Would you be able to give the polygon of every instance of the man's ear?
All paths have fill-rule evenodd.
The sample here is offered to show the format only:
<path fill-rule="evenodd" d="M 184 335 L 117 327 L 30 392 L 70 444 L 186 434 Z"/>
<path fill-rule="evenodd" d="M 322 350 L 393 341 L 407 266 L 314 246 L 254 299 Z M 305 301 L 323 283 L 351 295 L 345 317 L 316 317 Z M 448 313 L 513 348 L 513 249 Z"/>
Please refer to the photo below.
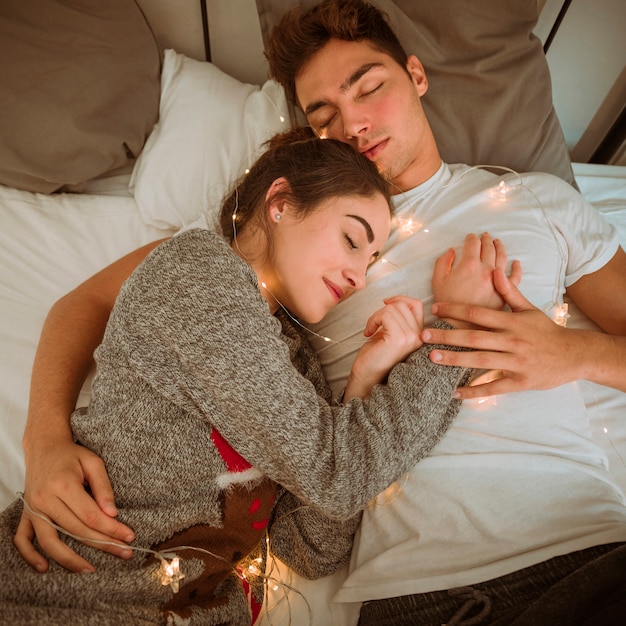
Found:
<path fill-rule="evenodd" d="M 265 202 L 270 222 L 278 222 L 282 217 L 288 202 L 284 194 L 289 190 L 289 184 L 286 178 L 280 177 L 271 184 L 266 193 Z"/>
<path fill-rule="evenodd" d="M 428 80 L 423 65 L 415 55 L 409 55 L 406 64 L 406 68 L 416 88 L 418 95 L 421 97 L 428 91 Z"/>

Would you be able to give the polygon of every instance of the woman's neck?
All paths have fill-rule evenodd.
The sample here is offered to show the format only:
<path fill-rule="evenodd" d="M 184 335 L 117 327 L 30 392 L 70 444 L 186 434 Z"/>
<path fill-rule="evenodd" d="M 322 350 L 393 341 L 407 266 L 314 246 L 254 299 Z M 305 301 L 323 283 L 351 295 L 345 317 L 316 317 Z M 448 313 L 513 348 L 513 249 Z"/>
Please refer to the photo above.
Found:
<path fill-rule="evenodd" d="M 265 254 L 263 253 L 266 248 L 260 240 L 260 236 L 254 236 L 250 237 L 243 234 L 238 234 L 231 244 L 231 247 L 236 255 L 249 265 L 256 275 L 261 294 L 268 304 L 272 314 L 275 314 L 280 306 L 278 301 L 272 293 L 269 278 L 272 274 L 271 268 L 268 263 L 264 260 Z"/>

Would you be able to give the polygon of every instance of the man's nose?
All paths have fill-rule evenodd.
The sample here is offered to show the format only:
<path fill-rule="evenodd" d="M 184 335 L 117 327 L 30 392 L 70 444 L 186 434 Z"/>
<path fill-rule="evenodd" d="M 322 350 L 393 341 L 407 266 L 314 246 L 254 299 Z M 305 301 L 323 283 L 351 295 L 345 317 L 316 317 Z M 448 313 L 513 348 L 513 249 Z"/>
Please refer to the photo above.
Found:
<path fill-rule="evenodd" d="M 363 111 L 357 105 L 351 105 L 353 106 L 346 107 L 342 112 L 343 127 L 344 135 L 349 139 L 355 139 L 369 130 L 369 123 Z"/>

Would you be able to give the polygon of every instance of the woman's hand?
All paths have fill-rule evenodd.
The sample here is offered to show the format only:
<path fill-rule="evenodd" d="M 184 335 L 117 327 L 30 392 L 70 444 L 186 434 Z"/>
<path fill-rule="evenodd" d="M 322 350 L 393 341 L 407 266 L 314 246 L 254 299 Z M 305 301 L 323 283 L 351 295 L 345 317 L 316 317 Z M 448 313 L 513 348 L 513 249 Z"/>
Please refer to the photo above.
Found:
<path fill-rule="evenodd" d="M 423 328 L 423 306 L 421 301 L 407 296 L 396 296 L 385 300 L 385 306 L 374 313 L 368 320 L 363 334 L 370 339 L 360 349 L 353 364 L 344 394 L 344 401 L 357 397 L 367 397 L 373 386 L 384 381 L 394 365 L 403 360 L 422 345 L 420 334 Z"/>
<path fill-rule="evenodd" d="M 74 572 L 94 572 L 93 566 L 73 551 L 59 537 L 58 531 L 48 522 L 31 512 L 28 507 L 43 515 L 74 536 L 118 543 L 119 547 L 99 544 L 92 545 L 123 558 L 130 558 L 132 552 L 122 544 L 135 539 L 132 530 L 114 519 L 117 513 L 113 497 L 113 492 L 102 460 L 87 449 L 71 441 L 63 440 L 38 445 L 37 450 L 31 449 L 27 454 L 26 475 L 24 497 L 26 504 L 13 542 L 23 558 L 37 571 L 44 572 L 48 570 L 48 561 L 34 548 L 33 541 L 35 537 L 46 554 L 62 566 Z M 85 489 L 86 484 L 91 489 L 93 499 Z"/>
<path fill-rule="evenodd" d="M 455 262 L 455 252 L 452 248 L 437 259 L 433 273 L 432 282 L 434 302 L 452 302 L 486 307 L 498 310 L 503 308 L 505 301 L 494 285 L 493 275 L 495 268 L 506 270 L 508 259 L 504 246 L 498 239 L 494 239 L 486 232 L 479 236 L 472 234 L 466 236 L 463 252 L 460 259 Z M 519 261 L 514 261 L 511 266 L 510 281 L 515 285 L 519 284 L 522 273 Z M 459 327 L 473 327 L 470 323 L 457 320 L 446 320 Z"/>

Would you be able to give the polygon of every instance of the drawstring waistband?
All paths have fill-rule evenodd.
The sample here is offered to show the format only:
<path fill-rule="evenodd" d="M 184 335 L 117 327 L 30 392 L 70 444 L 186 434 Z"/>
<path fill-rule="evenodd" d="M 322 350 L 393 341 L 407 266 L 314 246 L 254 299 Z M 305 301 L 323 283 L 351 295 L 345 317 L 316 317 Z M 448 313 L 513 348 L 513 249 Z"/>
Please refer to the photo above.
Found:
<path fill-rule="evenodd" d="M 450 596 L 466 599 L 466 601 L 452 617 L 451 619 L 441 626 L 473 626 L 481 623 L 491 613 L 492 603 L 490 597 L 486 594 L 478 590 L 471 587 L 460 587 L 447 591 Z M 482 605 L 482 610 L 478 615 L 464 620 L 464 618 L 473 608 Z"/>

